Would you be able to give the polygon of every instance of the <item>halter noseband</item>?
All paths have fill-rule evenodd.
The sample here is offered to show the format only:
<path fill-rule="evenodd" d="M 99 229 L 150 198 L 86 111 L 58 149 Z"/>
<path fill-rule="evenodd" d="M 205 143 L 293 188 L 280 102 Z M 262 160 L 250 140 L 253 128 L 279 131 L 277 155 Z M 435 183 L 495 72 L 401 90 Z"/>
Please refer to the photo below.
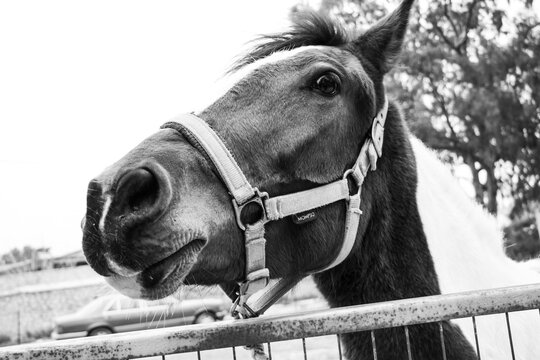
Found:
<path fill-rule="evenodd" d="M 261 314 L 289 290 L 307 274 L 279 279 L 276 283 L 269 285 L 269 271 L 266 267 L 265 254 L 265 223 L 312 210 L 342 200 L 346 200 L 347 206 L 344 236 L 339 253 L 329 264 L 310 273 L 321 272 L 337 266 L 348 256 L 355 242 L 361 212 L 360 208 L 362 184 L 369 169 L 376 170 L 377 159 L 382 156 L 384 129 L 388 108 L 388 101 L 386 96 L 383 107 L 377 114 L 372 123 L 370 135 L 363 145 L 354 166 L 345 172 L 341 179 L 312 189 L 285 195 L 272 197 L 251 185 L 221 139 L 205 121 L 192 114 L 184 114 L 165 124 L 160 128 L 171 128 L 179 132 L 214 165 L 231 196 L 238 226 L 244 232 L 245 248 L 245 280 L 239 284 L 231 283 L 221 285 L 222 289 L 235 300 L 231 313 L 244 317 L 254 317 Z M 242 212 L 247 205 L 259 207 L 261 216 L 257 221 L 250 223 L 243 223 Z M 358 189 L 356 193 L 350 194 L 349 179 L 355 182 Z"/>

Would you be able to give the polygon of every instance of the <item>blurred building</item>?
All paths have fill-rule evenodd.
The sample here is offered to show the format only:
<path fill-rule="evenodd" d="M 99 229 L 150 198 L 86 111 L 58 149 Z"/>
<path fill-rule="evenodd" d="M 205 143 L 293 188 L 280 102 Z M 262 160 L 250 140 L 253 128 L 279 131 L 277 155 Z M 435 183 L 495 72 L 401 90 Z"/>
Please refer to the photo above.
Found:
<path fill-rule="evenodd" d="M 87 265 L 82 249 L 59 256 L 51 256 L 49 248 L 38 248 L 33 251 L 31 259 L 0 265 L 0 275 L 4 274 L 25 272 L 32 271 L 38 271 L 48 269 L 81 266 L 82 265 Z"/>

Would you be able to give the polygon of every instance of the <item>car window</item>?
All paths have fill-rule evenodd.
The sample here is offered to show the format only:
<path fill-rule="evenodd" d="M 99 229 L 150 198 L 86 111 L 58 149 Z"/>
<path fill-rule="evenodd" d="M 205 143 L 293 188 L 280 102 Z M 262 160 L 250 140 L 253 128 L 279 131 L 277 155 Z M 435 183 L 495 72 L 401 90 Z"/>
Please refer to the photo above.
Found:
<path fill-rule="evenodd" d="M 110 297 L 101 297 L 94 300 L 77 311 L 79 314 L 87 316 L 96 315 L 108 310 L 113 304 L 115 299 Z"/>
<path fill-rule="evenodd" d="M 104 310 L 107 311 L 115 311 L 124 310 L 135 309 L 139 308 L 138 301 L 125 297 L 115 297 L 113 300 L 108 303 Z"/>
<path fill-rule="evenodd" d="M 120 299 L 116 298 L 108 304 L 105 310 L 106 311 L 111 311 L 120 310 L 119 300 Z"/>
<path fill-rule="evenodd" d="M 123 310 L 136 309 L 140 307 L 139 305 L 139 301 L 125 297 L 121 297 L 119 303 L 120 310 Z"/>
<path fill-rule="evenodd" d="M 149 306 L 158 306 L 162 305 L 171 306 L 175 304 L 175 301 L 172 299 L 168 298 L 164 298 L 162 299 L 156 300 L 149 302 L 148 303 Z"/>

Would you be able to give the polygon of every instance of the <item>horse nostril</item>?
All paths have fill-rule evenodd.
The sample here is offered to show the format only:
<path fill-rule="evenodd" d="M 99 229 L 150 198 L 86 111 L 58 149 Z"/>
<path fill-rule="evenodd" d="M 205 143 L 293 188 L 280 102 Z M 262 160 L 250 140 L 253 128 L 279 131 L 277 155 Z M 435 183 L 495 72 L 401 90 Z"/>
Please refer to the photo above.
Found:
<path fill-rule="evenodd" d="M 156 221 L 169 210 L 170 204 L 172 200 L 172 187 L 169 173 L 159 163 L 151 161 L 146 161 L 135 168 L 131 167 L 119 176 L 115 186 L 113 187 L 114 195 L 110 197 L 109 204 L 105 203 L 105 208 L 110 207 L 109 214 L 105 219 L 103 227 L 110 226 L 114 227 L 119 226 L 126 234 L 136 227 Z"/>
<path fill-rule="evenodd" d="M 120 178 L 117 186 L 115 200 L 120 211 L 124 214 L 128 214 L 146 210 L 150 210 L 156 202 L 159 196 L 159 184 L 154 174 L 147 169 L 143 168 L 138 168 L 129 171 Z"/>

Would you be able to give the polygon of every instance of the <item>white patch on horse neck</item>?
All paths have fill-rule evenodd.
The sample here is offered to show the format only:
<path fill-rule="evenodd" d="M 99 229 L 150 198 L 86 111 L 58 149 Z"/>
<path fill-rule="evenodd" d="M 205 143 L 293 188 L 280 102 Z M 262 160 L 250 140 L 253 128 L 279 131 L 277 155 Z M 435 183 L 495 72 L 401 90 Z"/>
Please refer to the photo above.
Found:
<path fill-rule="evenodd" d="M 226 94 L 231 88 L 247 76 L 257 69 L 269 64 L 273 64 L 290 59 L 306 51 L 316 49 L 325 49 L 325 46 L 316 46 L 313 45 L 309 46 L 305 46 L 289 50 L 278 51 L 266 57 L 249 64 L 230 74 L 225 75 L 214 84 L 208 92 L 208 98 L 204 99 L 198 107 L 196 113 L 200 112 L 211 105 Z"/>
<path fill-rule="evenodd" d="M 418 174 L 418 185 L 417 198 L 419 210 L 442 293 L 448 293 L 525 284 L 540 283 L 540 275 L 529 268 L 511 260 L 504 254 L 502 235 L 494 218 L 477 205 L 466 195 L 448 169 L 438 160 L 433 152 L 425 147 L 417 138 L 411 139 L 416 159 Z M 511 358 L 505 315 L 499 315 L 476 317 L 481 357 L 492 359 L 506 359 Z M 514 346 L 518 359 L 536 359 L 540 353 L 540 343 L 537 338 L 540 333 L 540 318 L 537 312 L 529 312 L 510 313 Z M 471 319 L 455 320 L 470 342 L 474 344 L 475 339 Z"/>
<path fill-rule="evenodd" d="M 99 229 L 103 236 L 105 236 L 105 220 L 111 205 L 112 201 L 112 196 L 110 195 L 106 195 L 106 198 L 102 213 L 102 215 L 99 222 Z"/>

